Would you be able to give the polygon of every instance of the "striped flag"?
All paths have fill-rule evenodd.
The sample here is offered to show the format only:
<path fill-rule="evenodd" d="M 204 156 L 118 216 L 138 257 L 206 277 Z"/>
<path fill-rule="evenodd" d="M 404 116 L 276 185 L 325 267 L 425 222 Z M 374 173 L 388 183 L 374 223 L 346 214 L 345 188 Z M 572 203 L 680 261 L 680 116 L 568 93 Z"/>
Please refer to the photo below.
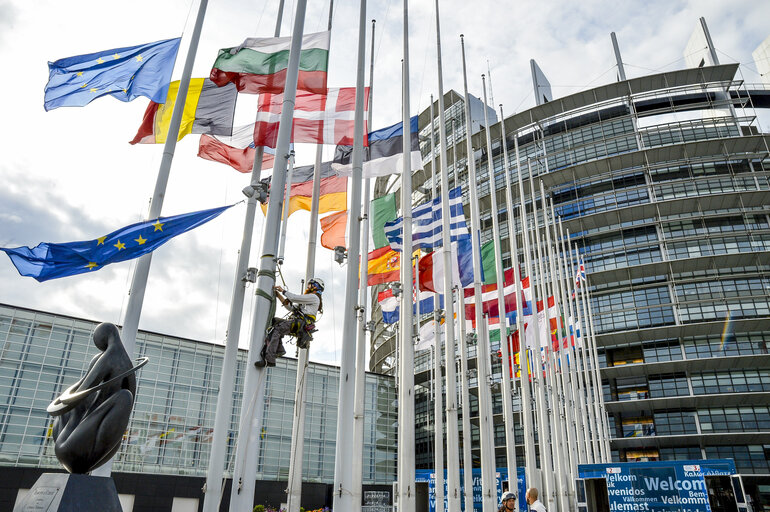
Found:
<path fill-rule="evenodd" d="M 399 303 L 399 299 L 393 293 L 392 289 L 390 288 L 378 293 L 378 301 L 382 311 L 384 323 L 389 324 L 396 323 L 399 319 L 400 310 Z M 419 305 L 419 314 L 425 314 L 434 312 L 434 296 L 432 292 L 420 292 L 417 296 L 418 303 L 413 305 L 413 314 L 417 314 Z M 443 307 L 444 303 L 443 296 L 440 296 L 440 307 Z"/>
<path fill-rule="evenodd" d="M 415 207 L 412 211 L 413 229 L 413 249 L 431 250 L 442 245 L 442 231 L 441 198 L 437 197 L 431 201 Z M 450 220 L 450 231 L 451 241 L 457 241 L 465 237 L 470 237 L 462 206 L 462 194 L 460 186 L 449 191 Z M 401 252 L 403 245 L 403 216 L 393 221 L 385 224 L 384 231 L 392 249 Z"/>

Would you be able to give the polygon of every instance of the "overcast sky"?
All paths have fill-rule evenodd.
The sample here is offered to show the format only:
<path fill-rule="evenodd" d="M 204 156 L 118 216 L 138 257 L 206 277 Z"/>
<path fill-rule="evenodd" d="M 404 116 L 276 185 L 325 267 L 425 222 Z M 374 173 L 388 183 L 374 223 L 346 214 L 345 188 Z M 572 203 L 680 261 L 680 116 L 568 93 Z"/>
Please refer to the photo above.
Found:
<path fill-rule="evenodd" d="M 41 242 L 89 240 L 145 218 L 161 158 L 162 145 L 130 145 L 148 102 L 144 97 L 127 104 L 105 96 L 82 108 L 61 108 L 45 113 L 42 93 L 48 77 L 47 61 L 184 35 L 173 79 L 179 79 L 198 5 L 196 0 L 132 1 L 121 4 L 99 1 L 0 1 L 0 59 L 7 64 L 0 85 L 0 105 L 5 118 L 0 127 L 0 247 L 34 246 Z M 446 1 L 441 4 L 444 88 L 462 91 L 459 33 L 465 33 L 471 94 L 481 96 L 481 76 L 490 67 L 495 104 L 503 103 L 507 115 L 534 106 L 528 59 L 535 58 L 550 80 L 555 98 L 613 81 L 616 73 L 609 32 L 616 31 L 628 78 L 683 67 L 683 51 L 700 15 L 706 18 L 721 62 L 740 62 L 742 77 L 747 83 L 760 81 L 750 54 L 770 33 L 770 1 L 758 0 L 736 3 L 720 1 L 511 1 Z M 155 251 L 139 329 L 222 344 L 224 339 L 245 207 L 238 205 L 210 223 L 177 238 Z M 0 303 L 117 323 L 122 322 L 133 263 L 117 263 L 93 273 L 40 283 L 19 275 L 6 256 L 0 254 Z M 196 158 L 199 135 L 188 135 L 177 146 L 162 215 L 167 216 L 238 202 L 249 179 L 225 166 Z M 210 1 L 192 76 L 207 77 L 219 48 L 239 45 L 246 36 L 273 36 L 278 1 L 255 2 Z M 374 94 L 374 128 L 380 128 L 400 120 L 403 3 L 391 0 L 370 3 L 367 19 L 377 19 Z M 410 5 L 411 101 L 413 115 L 429 105 L 429 95 L 437 91 L 434 3 L 423 0 Z M 325 312 L 311 352 L 311 360 L 339 364 L 346 269 L 333 263 L 331 251 L 318 247 L 316 273 L 326 281 Z M 357 2 L 336 0 L 330 57 L 329 86 L 355 86 L 358 12 Z M 296 292 L 304 275 L 309 213 L 300 211 L 290 218 L 284 274 L 289 288 Z M 329 0 L 309 1 L 305 32 L 325 29 Z M 252 288 L 247 292 L 240 346 L 248 346 L 254 296 Z M 250 265 L 256 266 L 263 233 L 263 216 L 258 212 Z M 254 119 L 253 101 L 239 100 L 237 125 Z M 315 151 L 313 145 L 297 146 L 297 163 L 312 163 Z M 289 35 L 295 1 L 288 0 L 282 35 Z"/>

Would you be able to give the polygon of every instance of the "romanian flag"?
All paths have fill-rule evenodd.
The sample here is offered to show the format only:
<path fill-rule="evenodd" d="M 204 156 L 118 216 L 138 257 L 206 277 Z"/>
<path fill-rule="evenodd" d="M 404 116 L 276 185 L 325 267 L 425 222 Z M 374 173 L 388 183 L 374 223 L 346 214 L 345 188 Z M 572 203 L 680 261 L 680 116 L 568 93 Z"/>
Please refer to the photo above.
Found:
<path fill-rule="evenodd" d="M 368 255 L 368 278 L 367 282 L 369 286 L 391 282 L 398 281 L 400 277 L 400 253 L 391 249 L 389 245 L 370 252 Z"/>
<path fill-rule="evenodd" d="M 197 78 L 190 81 L 179 131 L 178 140 L 191 133 L 225 136 L 231 136 L 233 131 L 233 122 L 237 93 L 235 86 L 220 88 L 207 79 Z M 131 143 L 154 144 L 165 143 L 168 133 L 172 115 L 179 88 L 180 81 L 170 83 L 166 102 L 162 104 L 151 101 L 145 112 L 143 121 Z"/>
<path fill-rule="evenodd" d="M 210 73 L 210 79 L 219 86 L 223 86 L 231 82 L 235 84 L 239 92 L 254 94 L 271 93 L 281 94 L 284 90 L 292 37 L 274 37 L 272 38 L 247 38 L 240 46 L 221 49 Z M 327 72 L 330 41 L 330 31 L 304 34 L 302 40 L 297 87 L 299 91 L 305 91 L 324 93 L 327 86 Z"/>
<path fill-rule="evenodd" d="M 347 178 L 338 177 L 331 167 L 331 163 L 327 162 L 321 165 L 321 176 L 318 214 L 330 212 L 342 211 L 347 209 Z M 314 173 L 314 165 L 294 167 L 290 194 L 288 216 L 298 210 L 311 210 Z M 260 205 L 265 214 L 267 210 L 267 204 Z"/>

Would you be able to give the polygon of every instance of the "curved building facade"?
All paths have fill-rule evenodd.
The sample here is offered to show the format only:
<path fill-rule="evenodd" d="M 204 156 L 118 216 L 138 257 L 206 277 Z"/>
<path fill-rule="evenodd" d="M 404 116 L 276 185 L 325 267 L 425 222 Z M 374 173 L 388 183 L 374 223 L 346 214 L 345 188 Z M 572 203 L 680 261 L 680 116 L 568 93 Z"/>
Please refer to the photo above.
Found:
<path fill-rule="evenodd" d="M 769 136 L 760 126 L 756 113 L 769 107 L 765 87 L 748 85 L 736 78 L 738 63 L 673 71 L 621 81 L 553 100 L 504 119 L 511 168 L 504 170 L 500 123 L 491 125 L 492 155 L 487 154 L 485 131 L 472 135 L 479 183 L 468 184 L 464 137 L 454 137 L 455 124 L 448 120 L 450 174 L 462 184 L 467 207 L 469 186 L 477 186 L 481 204 L 482 243 L 492 239 L 492 214 L 506 220 L 505 171 L 515 184 L 518 178 L 514 149 L 517 141 L 523 174 L 531 163 L 537 188 L 542 179 L 546 193 L 584 257 L 592 305 L 604 399 L 610 427 L 612 458 L 617 461 L 733 458 L 755 505 L 770 505 L 770 180 Z M 415 361 L 418 466 L 432 467 L 432 354 L 418 351 Z M 501 366 L 492 362 L 497 467 L 506 466 L 500 388 Z M 372 367 L 392 356 L 385 334 L 373 342 Z M 446 117 L 462 119 L 461 98 L 448 94 Z M 415 174 L 414 185 L 425 185 L 430 175 L 430 148 L 424 144 L 426 172 Z M 501 222 L 504 267 L 512 266 L 506 222 Z M 490 210 L 490 156 L 500 212 Z M 471 414 L 477 417 L 475 361 L 471 363 Z M 517 441 L 523 443 L 519 422 L 520 401 L 514 394 Z M 428 118 L 421 117 L 422 136 L 430 133 Z M 518 465 L 523 464 L 524 445 L 517 446 Z M 471 440 L 478 451 L 478 432 L 474 425 Z M 475 360 L 475 348 L 471 342 L 468 355 Z"/>

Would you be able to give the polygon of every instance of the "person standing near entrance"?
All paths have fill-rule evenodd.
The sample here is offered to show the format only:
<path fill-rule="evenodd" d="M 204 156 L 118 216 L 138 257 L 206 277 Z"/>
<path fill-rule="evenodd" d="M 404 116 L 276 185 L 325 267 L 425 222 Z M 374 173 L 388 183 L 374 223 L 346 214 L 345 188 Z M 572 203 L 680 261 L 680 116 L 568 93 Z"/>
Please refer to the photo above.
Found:
<path fill-rule="evenodd" d="M 545 506 L 539 501 L 538 496 L 538 492 L 537 488 L 531 487 L 526 492 L 525 498 L 530 510 L 537 512 L 547 512 Z"/>
<path fill-rule="evenodd" d="M 516 504 L 516 495 L 511 492 L 504 492 L 501 498 L 501 504 L 497 512 L 512 512 L 516 510 L 515 506 Z"/>

